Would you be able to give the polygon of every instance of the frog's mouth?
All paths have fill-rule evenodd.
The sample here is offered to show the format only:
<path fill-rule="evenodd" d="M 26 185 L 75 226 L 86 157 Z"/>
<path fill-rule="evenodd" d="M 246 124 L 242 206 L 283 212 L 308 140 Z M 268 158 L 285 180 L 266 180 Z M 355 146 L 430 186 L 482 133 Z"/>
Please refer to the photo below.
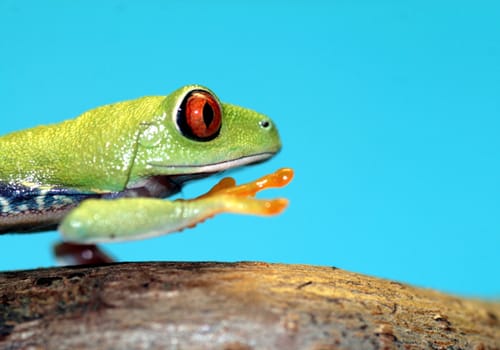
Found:
<path fill-rule="evenodd" d="M 181 164 L 173 165 L 166 165 L 154 163 L 147 163 L 149 165 L 167 170 L 170 174 L 169 176 L 185 176 L 189 178 L 190 175 L 195 175 L 191 178 L 199 178 L 201 173 L 206 176 L 237 167 L 260 163 L 270 158 L 276 154 L 276 152 L 263 152 L 257 154 L 226 160 L 219 162 L 196 165 L 185 165 Z"/>
<path fill-rule="evenodd" d="M 134 197 L 138 196 L 155 197 L 167 197 L 180 191 L 184 183 L 189 181 L 206 177 L 227 170 L 237 167 L 242 166 L 260 163 L 275 155 L 278 152 L 263 152 L 257 154 L 226 160 L 221 162 L 198 165 L 166 165 L 151 163 L 148 164 L 155 167 L 164 169 L 168 175 L 159 175 L 143 179 L 131 185 L 124 191 L 112 194 L 113 197 Z"/>

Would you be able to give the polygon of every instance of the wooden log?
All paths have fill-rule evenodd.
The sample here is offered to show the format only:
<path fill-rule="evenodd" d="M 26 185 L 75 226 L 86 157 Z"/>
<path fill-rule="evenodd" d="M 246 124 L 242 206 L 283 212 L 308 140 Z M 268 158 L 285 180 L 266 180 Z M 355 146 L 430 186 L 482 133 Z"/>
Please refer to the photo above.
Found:
<path fill-rule="evenodd" d="M 0 273 L 0 349 L 188 349 L 308 349 L 315 350 L 338 349 L 500 349 L 500 304 L 463 298 L 329 267 L 259 263 L 149 262 L 145 263 L 118 263 L 105 265 L 42 269 Z"/>

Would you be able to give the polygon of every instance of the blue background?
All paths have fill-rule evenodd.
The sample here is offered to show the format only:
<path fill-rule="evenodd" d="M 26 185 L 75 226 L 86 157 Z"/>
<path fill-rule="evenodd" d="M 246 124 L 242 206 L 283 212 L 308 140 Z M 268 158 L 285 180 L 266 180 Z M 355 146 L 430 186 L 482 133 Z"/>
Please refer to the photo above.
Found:
<path fill-rule="evenodd" d="M 497 1 L 343 1 L 271 2 L 97 1 L 5 1 L 0 1 L 0 71 L 1 133 L 64 120 L 100 105 L 147 95 L 164 95 L 187 83 L 201 83 L 213 89 L 222 100 L 255 109 L 271 116 L 280 128 L 284 147 L 279 156 L 267 163 L 232 173 L 239 182 L 250 180 L 284 166 L 294 167 L 297 176 L 287 188 L 264 193 L 267 197 L 284 196 L 292 200 L 289 208 L 281 217 L 265 218 L 223 215 L 185 232 L 149 240 L 105 245 L 121 261 L 162 260 L 210 260 L 227 261 L 250 260 L 328 265 L 464 295 L 495 297 L 500 296 L 500 164 L 500 9 Z M 0 269 L 20 269 L 54 265 L 50 250 L 58 235 L 54 232 L 35 235 L 8 235 L 0 237 Z M 203 192 L 217 180 L 213 178 L 188 186 L 182 195 L 192 196 Z"/>

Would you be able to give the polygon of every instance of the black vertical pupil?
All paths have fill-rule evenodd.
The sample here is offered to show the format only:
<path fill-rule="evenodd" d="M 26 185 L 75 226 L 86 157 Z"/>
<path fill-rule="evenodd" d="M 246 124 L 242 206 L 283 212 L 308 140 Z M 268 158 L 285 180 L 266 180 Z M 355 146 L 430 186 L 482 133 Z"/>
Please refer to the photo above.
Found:
<path fill-rule="evenodd" d="M 211 124 L 214 118 L 214 112 L 212 108 L 209 103 L 205 103 L 203 109 L 203 119 L 206 126 L 208 128 Z"/>

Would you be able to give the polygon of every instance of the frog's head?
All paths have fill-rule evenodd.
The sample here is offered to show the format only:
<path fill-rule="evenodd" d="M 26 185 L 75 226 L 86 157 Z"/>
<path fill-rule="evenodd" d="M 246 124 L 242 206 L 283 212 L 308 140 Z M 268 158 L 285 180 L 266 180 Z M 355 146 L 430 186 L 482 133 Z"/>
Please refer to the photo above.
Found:
<path fill-rule="evenodd" d="M 197 85 L 190 85 L 181 88 L 168 96 L 163 100 L 156 116 L 142 125 L 138 138 L 136 157 L 132 173 L 136 179 L 146 177 L 160 175 L 183 175 L 197 177 L 197 175 L 214 173 L 240 166 L 261 162 L 275 155 L 281 149 L 281 142 L 275 125 L 270 118 L 252 110 L 220 102 L 217 96 L 208 88 Z"/>

